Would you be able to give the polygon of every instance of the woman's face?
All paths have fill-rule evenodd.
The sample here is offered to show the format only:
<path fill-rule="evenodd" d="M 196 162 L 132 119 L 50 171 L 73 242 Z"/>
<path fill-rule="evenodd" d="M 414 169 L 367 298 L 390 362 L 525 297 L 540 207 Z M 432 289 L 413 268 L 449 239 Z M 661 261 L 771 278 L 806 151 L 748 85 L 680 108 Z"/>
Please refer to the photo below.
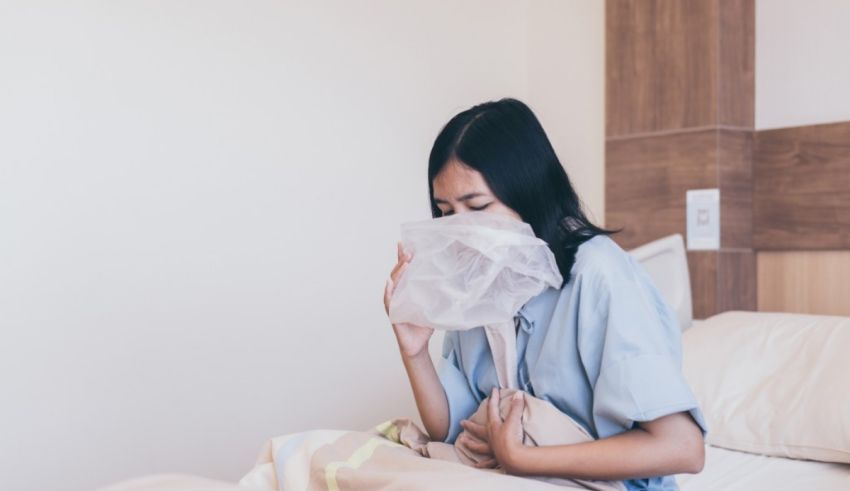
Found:
<path fill-rule="evenodd" d="M 433 192 L 435 201 L 443 216 L 471 211 L 483 210 L 521 220 L 520 215 L 497 199 L 490 189 L 482 175 L 477 171 L 453 159 L 436 176 L 433 183 Z"/>

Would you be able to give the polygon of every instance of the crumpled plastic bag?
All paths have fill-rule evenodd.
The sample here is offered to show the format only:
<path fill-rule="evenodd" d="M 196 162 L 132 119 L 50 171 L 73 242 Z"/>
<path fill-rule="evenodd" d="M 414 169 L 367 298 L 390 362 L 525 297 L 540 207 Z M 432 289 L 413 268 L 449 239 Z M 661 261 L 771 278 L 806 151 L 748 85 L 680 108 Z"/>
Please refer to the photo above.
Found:
<path fill-rule="evenodd" d="M 560 288 L 563 280 L 554 257 L 546 242 L 536 237 L 530 225 L 503 215 L 484 211 L 473 211 L 433 219 L 401 224 L 401 242 L 405 251 L 412 253 L 412 259 L 395 288 L 389 306 L 389 318 L 393 324 L 408 323 L 443 330 L 467 330 L 477 327 L 510 322 L 525 303 L 549 286 Z"/>

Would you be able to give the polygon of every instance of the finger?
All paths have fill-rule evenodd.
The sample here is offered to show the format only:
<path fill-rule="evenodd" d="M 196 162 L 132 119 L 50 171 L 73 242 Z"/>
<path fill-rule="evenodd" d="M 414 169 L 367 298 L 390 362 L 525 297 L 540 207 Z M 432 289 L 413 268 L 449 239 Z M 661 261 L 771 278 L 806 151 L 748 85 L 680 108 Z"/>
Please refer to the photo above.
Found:
<path fill-rule="evenodd" d="M 499 402 L 500 404 L 498 389 L 494 387 L 488 401 L 488 409 L 487 413 L 488 419 L 488 426 L 492 428 L 498 428 L 502 421 L 499 412 Z"/>
<path fill-rule="evenodd" d="M 399 262 L 394 266 L 389 275 L 392 279 L 393 277 L 394 282 L 397 282 L 397 279 L 400 273 L 399 273 L 405 266 L 406 262 Z"/>
<path fill-rule="evenodd" d="M 487 441 L 478 437 L 471 433 L 467 431 L 463 431 L 465 432 L 461 432 L 458 438 L 462 438 L 465 440 L 470 441 L 474 441 L 480 443 L 487 443 Z"/>
<path fill-rule="evenodd" d="M 487 459 L 483 461 L 475 463 L 473 466 L 477 468 L 493 468 L 496 466 L 497 462 L 495 459 L 491 458 L 492 459 Z"/>
<path fill-rule="evenodd" d="M 391 276 L 391 277 L 396 284 L 397 284 L 400 278 L 403 273 L 407 268 L 409 264 L 408 262 L 403 262 L 394 272 Z"/>
<path fill-rule="evenodd" d="M 505 419 L 505 422 L 512 425 L 521 425 L 521 418 L 524 407 L 524 397 L 523 393 L 518 391 L 512 395 L 509 411 Z"/>
<path fill-rule="evenodd" d="M 493 455 L 491 448 L 487 444 L 480 441 L 466 434 L 463 439 L 463 443 L 466 448 L 476 453 L 485 455 L 489 456 Z"/>
<path fill-rule="evenodd" d="M 481 424 L 470 420 L 461 420 L 461 426 L 470 433 L 477 438 L 481 440 L 486 442 L 488 438 L 486 425 Z"/>
<path fill-rule="evenodd" d="M 390 273 L 390 277 L 391 276 L 395 275 L 398 270 L 403 266 L 404 263 L 405 262 L 400 260 L 400 261 L 395 264 Z"/>
<path fill-rule="evenodd" d="M 404 252 L 403 247 L 401 241 L 397 241 L 397 257 L 399 262 L 403 261 L 404 257 Z"/>
<path fill-rule="evenodd" d="M 384 304 L 386 313 L 388 314 L 390 300 L 391 298 L 393 288 L 394 290 L 394 285 L 392 279 L 388 278 L 385 284 L 384 297 Z"/>

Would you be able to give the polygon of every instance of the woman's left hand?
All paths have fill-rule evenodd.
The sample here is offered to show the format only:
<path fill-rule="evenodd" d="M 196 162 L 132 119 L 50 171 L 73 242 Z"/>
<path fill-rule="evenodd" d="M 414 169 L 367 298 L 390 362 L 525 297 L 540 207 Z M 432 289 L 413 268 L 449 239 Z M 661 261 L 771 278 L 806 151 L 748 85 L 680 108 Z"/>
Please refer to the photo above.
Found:
<path fill-rule="evenodd" d="M 509 411 L 503 421 L 500 414 L 500 397 L 498 388 L 494 388 L 489 398 L 487 414 L 488 418 L 487 426 L 489 445 L 496 459 L 505 471 L 511 474 L 517 473 L 516 464 L 516 458 L 518 451 L 522 449 L 523 431 L 521 419 L 525 404 L 524 394 L 518 390 L 512 397 Z"/>

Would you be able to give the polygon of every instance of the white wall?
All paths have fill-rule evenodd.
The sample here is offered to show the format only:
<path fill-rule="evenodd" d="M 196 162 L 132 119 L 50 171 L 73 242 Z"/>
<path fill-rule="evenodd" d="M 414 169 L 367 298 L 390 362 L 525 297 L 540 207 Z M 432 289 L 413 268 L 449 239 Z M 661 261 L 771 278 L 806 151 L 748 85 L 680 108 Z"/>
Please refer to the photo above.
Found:
<path fill-rule="evenodd" d="M 843 0 L 757 0 L 756 8 L 756 129 L 764 129 L 844 121 L 850 120 L 850 30 L 850 2 Z"/>
<path fill-rule="evenodd" d="M 0 453 L 0 488 L 21 491 L 80 490 L 136 475 L 157 472 L 183 472 L 233 480 L 249 469 L 262 443 L 273 435 L 315 428 L 366 428 L 393 417 L 416 415 L 381 299 L 384 280 L 392 265 L 399 222 L 428 216 L 426 170 L 428 150 L 440 126 L 458 111 L 482 101 L 507 96 L 527 98 L 539 115 L 594 215 L 602 218 L 601 2 L 529 0 L 280 2 L 178 1 L 78 2 L 17 0 L 0 3 Z"/>
<path fill-rule="evenodd" d="M 530 3 L 528 38 L 528 103 L 536 112 L 573 184 L 586 206 L 588 213 L 597 224 L 604 225 L 604 95 L 605 88 L 604 1 L 572 0 L 534 0 Z"/>

